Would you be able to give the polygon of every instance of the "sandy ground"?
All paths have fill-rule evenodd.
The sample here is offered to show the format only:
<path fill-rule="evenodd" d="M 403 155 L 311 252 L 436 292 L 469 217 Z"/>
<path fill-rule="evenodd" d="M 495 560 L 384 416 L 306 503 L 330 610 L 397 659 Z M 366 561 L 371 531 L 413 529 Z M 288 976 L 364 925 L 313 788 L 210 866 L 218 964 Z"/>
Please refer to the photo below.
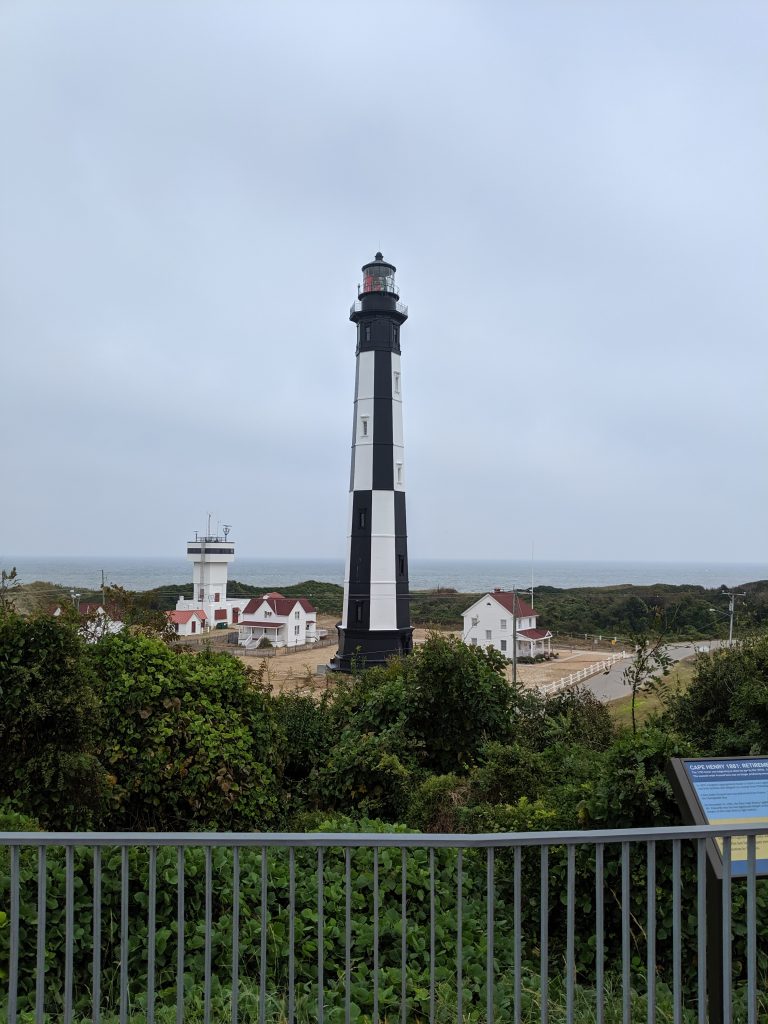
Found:
<path fill-rule="evenodd" d="M 258 669 L 263 665 L 263 681 L 272 687 L 274 692 L 292 692 L 308 694 L 320 694 L 333 684 L 334 675 L 318 674 L 318 668 L 326 664 L 334 656 L 336 648 L 331 646 L 305 648 L 299 651 L 267 658 L 241 653 L 232 648 L 228 649 L 251 668 Z M 605 651 L 562 648 L 556 660 L 533 665 L 518 665 L 518 680 L 527 686 L 542 685 L 562 678 L 572 672 L 593 664 L 608 656 Z M 328 630 L 329 635 L 334 635 L 336 617 L 319 615 L 317 627 Z M 414 631 L 414 644 L 424 643 L 428 631 L 417 627 Z M 512 679 L 512 665 L 508 669 L 508 679 Z"/>

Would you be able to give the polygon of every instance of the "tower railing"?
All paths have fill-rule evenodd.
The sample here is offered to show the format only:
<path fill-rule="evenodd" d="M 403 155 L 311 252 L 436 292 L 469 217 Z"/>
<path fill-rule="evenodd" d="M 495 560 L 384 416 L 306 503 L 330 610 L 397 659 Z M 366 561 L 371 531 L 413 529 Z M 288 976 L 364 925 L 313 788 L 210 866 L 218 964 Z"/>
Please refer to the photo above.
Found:
<path fill-rule="evenodd" d="M 759 911 L 767 882 L 756 880 L 768 825 L 720 825 L 666 828 L 482 834 L 364 833 L 0 833 L 0 970 L 7 1020 L 105 1021 L 154 1022 L 156 1010 L 176 1012 L 176 1019 L 282 1022 L 479 1020 L 484 1022 L 547 1019 L 545 1008 L 562 1020 L 707 1020 L 719 1019 L 718 1006 L 752 1024 L 765 1012 L 768 928 Z M 714 841 L 721 849 L 723 881 L 714 881 L 706 862 Z"/>
<path fill-rule="evenodd" d="M 408 305 L 398 301 L 395 304 L 397 312 L 407 317 L 408 315 Z M 358 299 L 351 304 L 350 309 L 350 314 L 358 313 L 362 311 L 362 301 Z M 385 293 L 366 293 L 369 294 L 387 294 Z"/>

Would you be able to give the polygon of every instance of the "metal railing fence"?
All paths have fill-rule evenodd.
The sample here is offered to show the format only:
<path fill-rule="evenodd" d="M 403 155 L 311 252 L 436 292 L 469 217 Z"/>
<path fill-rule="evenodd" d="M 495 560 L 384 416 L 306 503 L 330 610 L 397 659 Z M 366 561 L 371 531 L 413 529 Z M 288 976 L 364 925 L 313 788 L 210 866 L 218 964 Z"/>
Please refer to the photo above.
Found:
<path fill-rule="evenodd" d="M 758 878 L 758 841 L 766 827 L 715 827 L 465 835 L 394 833 L 212 834 L 208 833 L 0 833 L 0 909 L 0 977 L 7 980 L 5 1009 L 8 1022 L 151 1022 L 174 1020 L 342 1023 L 357 1021 L 542 1021 L 668 1020 L 756 1023 L 768 1010 L 764 1000 L 768 967 L 768 883 Z M 724 880 L 715 884 L 707 868 L 707 845 L 721 836 Z M 715 908 L 723 925 L 712 935 Z"/>

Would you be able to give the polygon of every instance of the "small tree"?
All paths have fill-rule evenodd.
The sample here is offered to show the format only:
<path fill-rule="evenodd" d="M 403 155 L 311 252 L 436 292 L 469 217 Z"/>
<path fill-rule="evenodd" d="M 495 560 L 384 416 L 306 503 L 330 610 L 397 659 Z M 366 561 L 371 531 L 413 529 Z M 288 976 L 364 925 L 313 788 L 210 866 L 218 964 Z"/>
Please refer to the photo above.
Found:
<path fill-rule="evenodd" d="M 631 713 L 633 734 L 637 733 L 636 710 L 637 694 L 642 690 L 655 688 L 663 676 L 667 675 L 673 659 L 667 654 L 665 647 L 666 640 L 663 634 L 650 638 L 644 635 L 634 639 L 635 655 L 623 673 L 623 683 L 631 688 Z"/>
<path fill-rule="evenodd" d="M 128 591 L 119 586 L 105 587 L 104 593 L 109 611 L 109 618 L 123 622 L 133 633 L 149 636 L 156 636 L 169 644 L 175 643 L 179 638 L 164 611 L 154 608 L 151 597 L 148 593 L 139 593 Z"/>
<path fill-rule="evenodd" d="M 10 571 L 3 569 L 0 573 L 0 610 L 13 608 L 13 592 L 21 587 L 18 578 L 17 570 L 14 566 Z"/>

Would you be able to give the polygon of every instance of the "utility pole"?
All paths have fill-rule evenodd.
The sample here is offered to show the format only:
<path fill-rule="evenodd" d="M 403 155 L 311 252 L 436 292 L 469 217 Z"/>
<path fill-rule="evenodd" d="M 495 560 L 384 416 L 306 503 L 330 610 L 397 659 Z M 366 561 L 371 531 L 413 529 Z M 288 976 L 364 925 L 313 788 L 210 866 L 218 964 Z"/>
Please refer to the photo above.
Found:
<path fill-rule="evenodd" d="M 101 573 L 101 579 L 102 601 L 102 606 L 106 612 L 106 598 L 105 593 L 106 583 L 105 576 L 105 572 L 102 568 Z"/>
<path fill-rule="evenodd" d="M 740 596 L 746 596 L 746 592 L 725 592 L 725 596 L 729 596 L 729 631 L 728 646 L 732 648 L 733 640 L 733 629 L 734 619 L 735 599 Z"/>
<path fill-rule="evenodd" d="M 534 542 L 532 539 L 531 544 L 531 585 L 530 589 L 531 599 L 531 606 L 534 607 Z"/>
<path fill-rule="evenodd" d="M 512 591 L 513 598 L 512 607 L 512 640 L 513 644 L 512 659 L 512 677 L 513 685 L 517 685 L 517 628 L 516 624 L 517 618 L 517 601 L 515 588 L 513 586 Z"/>

